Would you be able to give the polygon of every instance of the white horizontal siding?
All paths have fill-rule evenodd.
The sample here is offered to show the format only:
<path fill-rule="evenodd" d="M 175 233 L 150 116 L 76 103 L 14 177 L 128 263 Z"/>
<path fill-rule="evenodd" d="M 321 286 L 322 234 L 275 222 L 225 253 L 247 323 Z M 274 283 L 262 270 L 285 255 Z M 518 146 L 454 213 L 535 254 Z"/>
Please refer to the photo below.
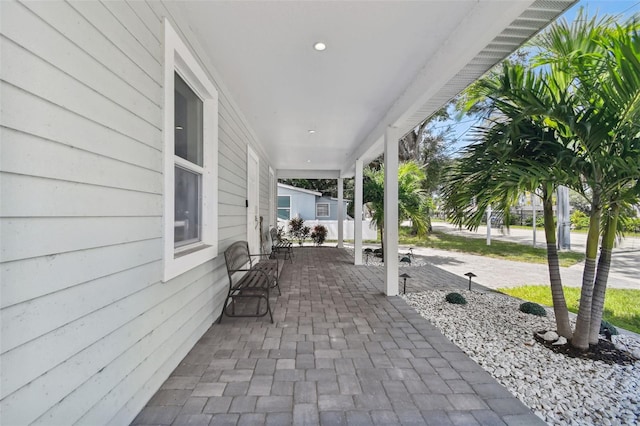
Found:
<path fill-rule="evenodd" d="M 42 20 L 43 24 L 38 26 L 38 32 L 47 26 L 51 26 L 100 63 L 107 69 L 121 77 L 127 83 L 158 105 L 162 105 L 162 93 L 159 89 L 162 85 L 162 80 L 154 80 L 136 60 L 126 55 L 121 46 L 117 44 L 107 36 L 99 31 L 77 11 L 67 3 L 58 1 L 50 2 L 28 2 L 15 7 L 24 7 L 28 9 Z M 13 15 L 13 11 L 8 4 L 3 4 L 4 14 L 9 21 L 8 15 Z M 3 28 L 6 22 L 2 20 Z"/>
<path fill-rule="evenodd" d="M 185 333 L 181 329 L 175 335 L 166 340 L 172 345 L 165 344 L 155 353 L 153 358 L 147 358 L 145 363 L 140 365 L 134 375 L 130 375 L 119 384 L 129 398 L 125 405 L 120 408 L 107 424 L 114 426 L 126 425 L 135 417 L 151 395 L 162 386 L 165 378 L 169 376 L 174 369 L 211 325 L 210 306 L 206 305 L 191 318 L 190 323 L 185 325 L 183 329 L 195 329 L 183 342 L 178 339 Z M 109 416 L 114 408 L 119 407 L 119 401 L 114 397 L 115 393 L 111 392 L 105 402 L 94 408 L 85 417 L 98 418 L 101 414 L 95 413 L 105 413 L 105 418 Z M 131 393 L 131 382 L 138 380 L 140 376 L 151 377 L 136 393 Z M 158 363 L 149 364 L 159 359 L 167 359 L 164 363 L 154 371 Z M 221 309 L 219 304 L 213 308 L 214 316 Z M 204 318 L 198 325 L 197 322 L 200 318 Z"/>
<path fill-rule="evenodd" d="M 0 219 L 0 224 L 3 234 L 2 244 L 0 254 L 0 261 L 5 262 L 35 257 L 55 255 L 62 253 L 129 242 L 146 240 L 161 237 L 161 219 L 157 217 L 92 217 L 70 218 L 66 217 L 54 218 L 6 218 Z"/>
<path fill-rule="evenodd" d="M 61 216 L 65 217 L 78 216 L 82 217 L 93 216 L 153 216 L 158 214 L 162 205 L 162 198 L 160 194 L 148 193 L 142 191 L 110 187 L 78 182 L 73 182 L 37 176 L 37 177 L 19 174 L 3 173 L 0 177 L 0 191 L 3 201 L 0 205 L 0 217 L 18 217 Z M 41 208 L 42 204 L 47 206 L 46 212 Z"/>
<path fill-rule="evenodd" d="M 141 1 L 134 1 L 126 3 L 134 12 L 141 22 L 149 31 L 151 35 L 156 39 L 159 44 L 162 44 L 163 25 L 159 16 L 156 15 L 150 7 Z"/>
<path fill-rule="evenodd" d="M 136 114 L 157 127 L 161 126 L 158 101 L 150 99 L 136 87 L 132 85 L 116 72 L 106 67 L 97 59 L 92 56 L 93 52 L 85 51 L 52 25 L 62 23 L 49 23 L 45 25 L 39 25 L 40 31 L 37 33 L 21 31 L 23 26 L 35 26 L 41 21 L 40 17 L 25 7 L 17 5 L 10 10 L 14 18 L 3 23 L 3 34 L 8 40 L 35 55 L 106 97 L 115 100 L 129 111 Z M 33 5 L 36 11 L 40 10 L 37 5 Z"/>
<path fill-rule="evenodd" d="M 219 314 L 228 285 L 223 255 L 162 284 L 162 138 L 163 18 L 169 17 L 210 75 L 219 92 L 219 246 L 221 252 L 235 240 L 246 238 L 246 148 L 249 143 L 260 156 L 260 184 L 261 215 L 268 205 L 268 160 L 183 18 L 177 5 L 154 2 L 2 2 L 0 41 L 3 67 L 0 71 L 1 108 L 0 121 L 0 189 L 3 201 L 0 205 L 0 296 L 0 351 L 2 424 L 128 424 Z"/>
<path fill-rule="evenodd" d="M 0 41 L 0 48 L 5 56 L 12 58 L 10 61 L 3 61 L 2 74 L 3 81 L 29 92 L 84 117 L 125 134 L 139 141 L 149 141 L 160 140 L 161 132 L 159 127 L 143 120 L 134 112 L 128 111 L 116 102 L 104 97 L 91 88 L 80 83 L 72 77 L 24 49 L 2 37 Z"/>
<path fill-rule="evenodd" d="M 115 129 L 110 129 L 106 127 L 50 102 L 10 85 L 1 83 L 0 90 L 2 90 L 0 123 L 6 130 L 10 129 L 67 145 L 106 157 L 134 164 L 156 171 L 160 171 L 162 163 L 161 151 L 159 151 L 159 141 L 154 142 L 158 149 L 148 145 L 141 141 L 137 141 Z M 4 167 L 4 159 L 0 158 Z"/>
<path fill-rule="evenodd" d="M 158 269 L 158 265 L 154 262 L 94 280 L 90 282 L 53 293 L 45 297 L 40 297 L 2 310 L 0 317 L 2 325 L 3 350 L 8 351 L 84 316 L 127 297 L 157 281 L 157 276 L 153 273 Z M 97 299 L 94 295 L 103 292 L 103 297 Z M 102 291 L 108 288 L 108 292 Z"/>
<path fill-rule="evenodd" d="M 189 317 L 194 312 L 184 308 L 189 301 L 201 299 L 202 286 L 211 285 L 205 277 L 181 285 L 168 286 L 159 283 L 56 330 L 15 350 L 4 355 L 10 362 L 20 360 L 32 370 L 47 371 L 7 397 L 3 417 L 9 424 L 29 424 L 83 383 L 106 368 L 118 357 L 132 348 L 133 360 L 129 358 L 128 368 L 133 369 L 139 362 L 152 354 L 154 347 L 148 348 L 143 341 L 146 336 L 157 334 L 163 336 L 163 326 L 180 322 L 174 318 L 176 313 Z M 118 381 L 130 373 L 126 370 L 114 369 Z M 58 418 L 50 420 L 53 423 L 73 423 L 75 419 Z M 65 347 L 55 353 L 45 353 L 52 344 Z M 86 399 L 98 401 L 101 395 L 85 395 Z M 24 407 L 28 403 L 32 410 L 13 410 L 14 407 Z M 87 409 L 86 405 L 77 408 Z M 137 391 L 134 384 L 132 392 Z"/>
<path fill-rule="evenodd" d="M 71 287 L 79 285 L 156 261 L 162 261 L 162 252 L 160 244 L 156 239 L 152 239 L 83 250 L 2 263 L 1 267 L 0 294 L 3 308 L 44 296 Z"/>
<path fill-rule="evenodd" d="M 127 21 L 126 17 L 121 10 L 117 17 L 113 14 L 114 10 L 109 11 L 102 2 L 88 2 L 80 0 L 73 0 L 68 3 L 79 13 L 96 29 L 107 39 L 126 55 L 130 60 L 134 62 L 159 84 L 163 82 L 162 51 L 159 43 L 152 43 L 148 45 L 141 44 L 139 34 L 147 29 L 142 25 L 129 29 L 120 21 Z M 130 32 L 135 30 L 136 36 Z"/>
<path fill-rule="evenodd" d="M 140 167 L 126 162 L 105 157 L 101 155 L 29 135 L 19 133 L 6 129 L 0 129 L 0 136 L 3 140 L 1 151 L 3 171 L 18 174 L 48 178 L 73 182 L 80 182 L 107 187 L 125 189 L 155 194 L 162 194 L 162 176 L 159 172 Z"/>

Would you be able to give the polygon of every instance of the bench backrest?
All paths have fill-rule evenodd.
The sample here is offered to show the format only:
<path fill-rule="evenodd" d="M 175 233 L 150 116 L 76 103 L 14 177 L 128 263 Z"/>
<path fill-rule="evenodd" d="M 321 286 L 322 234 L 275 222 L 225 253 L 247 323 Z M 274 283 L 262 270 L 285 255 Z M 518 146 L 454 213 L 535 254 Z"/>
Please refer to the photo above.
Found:
<path fill-rule="evenodd" d="M 232 244 L 225 250 L 224 255 L 229 277 L 230 279 L 236 270 L 250 268 L 251 266 L 251 260 L 249 253 L 248 243 L 245 241 L 237 241 Z"/>
<path fill-rule="evenodd" d="M 272 227 L 269 232 L 270 234 L 271 241 L 274 243 L 279 242 L 278 230 L 274 227 Z"/>

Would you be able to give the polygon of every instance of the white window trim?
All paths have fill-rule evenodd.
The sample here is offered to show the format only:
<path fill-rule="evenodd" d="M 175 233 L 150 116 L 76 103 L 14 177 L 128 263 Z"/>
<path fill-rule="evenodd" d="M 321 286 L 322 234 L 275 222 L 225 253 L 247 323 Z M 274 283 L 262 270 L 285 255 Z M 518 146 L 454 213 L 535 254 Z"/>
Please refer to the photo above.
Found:
<path fill-rule="evenodd" d="M 164 88 L 164 204 L 163 227 L 164 266 L 163 281 L 167 281 L 193 268 L 218 256 L 218 240 L 217 236 L 218 224 L 217 186 L 218 150 L 218 92 L 189 49 L 165 17 L 164 26 L 165 35 Z M 174 200 L 175 178 L 174 169 L 176 162 L 174 146 L 174 75 L 176 71 L 180 76 L 203 101 L 203 140 L 201 241 L 176 249 L 174 245 Z"/>
<path fill-rule="evenodd" d="M 321 202 L 323 203 L 316 203 L 316 217 L 329 217 L 331 216 L 330 211 L 330 204 L 326 202 Z M 321 205 L 326 205 L 327 207 L 327 215 L 319 215 L 318 212 L 318 206 Z"/>

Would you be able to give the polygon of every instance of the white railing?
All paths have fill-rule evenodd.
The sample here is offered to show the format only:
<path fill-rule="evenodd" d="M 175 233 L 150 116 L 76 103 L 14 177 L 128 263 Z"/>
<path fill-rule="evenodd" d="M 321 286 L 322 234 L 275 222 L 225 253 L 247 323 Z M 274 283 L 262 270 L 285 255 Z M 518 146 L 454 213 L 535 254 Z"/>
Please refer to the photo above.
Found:
<path fill-rule="evenodd" d="M 322 225 L 326 227 L 328 231 L 327 240 L 338 240 L 338 220 L 305 220 L 304 225 L 312 229 L 316 225 Z M 371 225 L 370 219 L 366 219 L 362 221 L 362 240 L 376 240 L 378 236 L 378 232 L 377 227 Z M 345 220 L 343 226 L 343 238 L 346 240 L 354 240 L 354 220 Z M 278 227 L 284 227 L 288 233 L 288 224 L 284 221 L 278 221 Z"/>

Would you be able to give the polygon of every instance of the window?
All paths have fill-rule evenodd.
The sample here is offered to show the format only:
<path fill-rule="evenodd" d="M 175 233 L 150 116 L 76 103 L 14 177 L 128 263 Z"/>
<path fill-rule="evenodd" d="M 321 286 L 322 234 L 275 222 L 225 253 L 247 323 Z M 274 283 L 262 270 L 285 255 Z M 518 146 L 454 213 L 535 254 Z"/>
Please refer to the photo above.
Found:
<path fill-rule="evenodd" d="M 290 220 L 291 216 L 291 196 L 278 196 L 278 207 L 277 211 L 278 215 L 278 219 L 285 220 Z"/>
<path fill-rule="evenodd" d="M 179 75 L 175 72 L 174 89 L 174 146 L 175 154 L 174 223 L 174 246 L 177 248 L 201 241 L 201 192 L 203 139 L 203 102 L 190 88 Z"/>
<path fill-rule="evenodd" d="M 217 256 L 217 138 L 218 96 L 215 88 L 202 68 L 167 20 L 165 21 L 164 108 L 165 113 L 164 130 L 164 282 Z"/>
<path fill-rule="evenodd" d="M 316 206 L 316 217 L 329 217 L 329 204 L 327 203 L 317 203 Z"/>

